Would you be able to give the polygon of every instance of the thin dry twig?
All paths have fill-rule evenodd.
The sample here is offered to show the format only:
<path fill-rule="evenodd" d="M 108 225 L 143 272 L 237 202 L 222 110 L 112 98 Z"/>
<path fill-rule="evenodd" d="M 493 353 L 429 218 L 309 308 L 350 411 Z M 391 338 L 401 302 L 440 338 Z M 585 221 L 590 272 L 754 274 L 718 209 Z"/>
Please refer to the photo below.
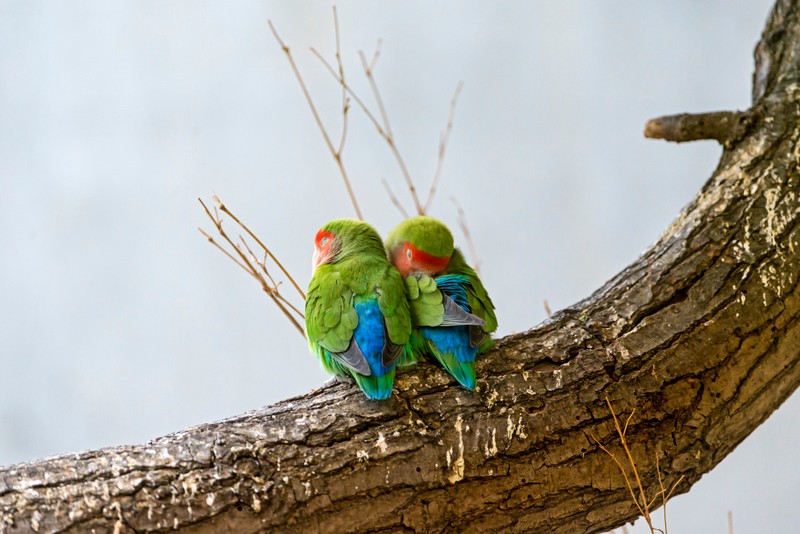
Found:
<path fill-rule="evenodd" d="M 639 511 L 640 515 L 645 516 L 645 511 L 641 506 L 638 499 L 637 499 L 630 481 L 625 470 L 616 455 L 599 442 L 596 437 L 592 435 L 591 437 L 595 442 L 615 463 L 623 475 L 625 482 L 634 503 Z"/>
<path fill-rule="evenodd" d="M 209 242 L 250 275 L 258 281 L 264 291 L 298 331 L 305 338 L 305 331 L 293 313 L 303 319 L 303 314 L 298 307 L 289 302 L 279 291 L 280 282 L 276 282 L 268 271 L 265 260 L 270 257 L 293 285 L 303 299 L 306 297 L 294 279 L 260 239 L 246 226 L 222 203 L 218 197 L 213 196 L 218 205 L 213 213 L 199 197 L 198 200 L 220 236 L 235 251 L 236 257 L 232 254 L 201 228 L 197 228 Z M 264 252 L 264 260 L 260 261 L 245 240 L 243 236 L 239 235 L 240 243 L 234 242 L 223 229 L 223 221 L 220 215 L 220 211 L 230 217 L 256 241 Z"/>
<path fill-rule="evenodd" d="M 215 194 L 213 198 L 218 205 L 219 209 L 230 217 L 238 225 L 247 232 L 248 235 L 253 238 L 262 249 L 268 257 L 270 257 L 292 284 L 303 300 L 306 298 L 305 294 L 293 277 L 277 258 L 256 235 L 229 210 L 227 208 Z"/>
<path fill-rule="evenodd" d="M 543 301 L 543 305 L 547 316 L 549 319 L 552 315 L 552 312 L 547 299 L 545 299 Z"/>
<path fill-rule="evenodd" d="M 374 74 L 381 51 L 382 41 L 378 39 L 374 53 L 369 61 L 363 51 L 358 52 L 364 74 L 368 80 L 378 112 L 373 112 L 370 108 L 346 81 L 338 46 L 338 21 L 336 21 L 337 43 L 337 69 L 317 50 L 311 47 L 311 51 L 342 88 L 344 94 L 348 95 L 363 112 L 375 128 L 379 135 L 388 145 L 400 170 L 413 202 L 416 213 L 420 215 L 426 214 L 437 192 L 449 139 L 453 127 L 455 110 L 464 83 L 459 81 L 451 101 L 446 126 L 440 137 L 436 170 L 424 206 L 421 202 L 418 193 L 407 166 L 397 146 L 388 113 Z M 408 214 L 384 179 L 383 184 L 392 202 L 406 219 Z M 470 247 L 473 257 L 477 257 L 474 247 L 470 240 Z M 466 226 L 465 219 L 462 223 L 462 231 Z"/>
<path fill-rule="evenodd" d="M 458 99 L 463 87 L 463 81 L 458 83 L 450 104 L 448 119 L 445 130 L 441 133 L 438 153 L 437 166 L 426 201 L 423 207 L 423 212 L 427 213 L 434 196 L 437 190 L 438 184 L 443 166 L 445 155 L 453 125 L 454 115 Z"/>
<path fill-rule="evenodd" d="M 409 216 L 408 214 L 392 191 L 388 182 L 386 179 L 382 179 L 382 183 L 390 199 L 393 204 L 400 212 L 406 220 Z"/>
<path fill-rule="evenodd" d="M 264 260 L 259 260 L 249 246 L 243 237 L 244 236 L 238 235 L 241 243 L 249 253 L 252 259 L 260 268 L 263 275 L 267 277 L 271 286 L 275 289 L 274 294 L 280 300 L 291 310 L 297 314 L 300 318 L 304 320 L 304 313 L 277 291 L 282 282 L 276 281 L 269 272 L 266 266 L 266 259 L 269 255 L 269 253 L 265 251 Z"/>
<path fill-rule="evenodd" d="M 345 95 L 343 95 L 343 130 L 339 148 L 335 148 L 319 115 L 313 101 L 291 53 L 289 48 L 280 37 L 271 20 L 267 22 L 275 38 L 287 58 L 309 106 L 326 144 L 339 170 L 345 184 L 349 197 L 359 219 L 364 220 L 343 163 L 342 152 L 346 134 L 349 104 Z M 342 83 L 344 84 L 343 68 L 339 48 L 340 43 L 337 13 L 334 6 L 334 18 L 336 34 L 337 58 L 341 74 Z"/>
<path fill-rule="evenodd" d="M 662 499 L 664 499 L 666 492 L 661 474 L 659 463 L 659 456 L 657 452 L 655 457 L 656 461 L 656 471 Z M 662 506 L 663 510 L 664 534 L 668 534 L 667 517 L 667 504 L 665 499 Z M 655 501 L 656 497 L 655 495 L 652 500 Z"/>
<path fill-rule="evenodd" d="M 599 441 L 595 436 L 591 436 L 595 442 L 614 462 L 622 474 L 631 497 L 640 514 L 645 520 L 652 533 L 668 534 L 667 525 L 667 503 L 677 487 L 684 478 L 683 474 L 676 480 L 668 491 L 666 490 L 660 468 L 659 452 L 655 454 L 656 472 L 660 490 L 655 493 L 649 501 L 640 478 L 637 466 L 626 438 L 627 429 L 635 411 L 635 408 L 627 418 L 624 425 L 622 425 L 609 400 L 606 396 L 606 402 L 612 415 L 614 425 L 626 455 L 630 469 L 634 475 L 639 496 L 637 497 L 630 479 L 624 467 L 616 455 L 603 445 Z M 664 530 L 653 526 L 650 510 L 656 502 L 659 497 L 661 497 L 664 519 Z"/>
<path fill-rule="evenodd" d="M 451 202 L 456 206 L 458 214 L 458 221 L 459 227 L 467 243 L 473 263 L 473 267 L 476 273 L 480 274 L 480 261 L 478 257 L 476 248 L 467 224 L 464 210 L 458 201 L 455 197 L 450 197 Z"/>
<path fill-rule="evenodd" d="M 333 9 L 335 32 L 336 50 L 335 55 L 337 62 L 340 79 L 344 80 L 345 74 L 341 53 L 340 36 L 338 17 L 336 6 L 334 4 Z M 347 96 L 347 92 L 343 86 L 342 89 L 342 108 L 343 120 L 342 133 L 337 153 L 341 155 L 343 150 L 347 132 L 349 104 L 349 100 Z"/>
<path fill-rule="evenodd" d="M 365 114 L 389 147 L 400 169 L 413 201 L 418 214 L 423 215 L 425 213 L 405 162 L 397 148 L 386 109 L 376 81 L 373 74 L 380 52 L 381 41 L 379 40 L 371 61 L 368 62 L 363 51 L 359 51 L 359 55 L 365 75 L 369 81 L 381 119 L 380 121 L 376 116 L 346 81 L 341 73 L 336 70 L 316 49 L 312 48 L 312 52 Z"/>

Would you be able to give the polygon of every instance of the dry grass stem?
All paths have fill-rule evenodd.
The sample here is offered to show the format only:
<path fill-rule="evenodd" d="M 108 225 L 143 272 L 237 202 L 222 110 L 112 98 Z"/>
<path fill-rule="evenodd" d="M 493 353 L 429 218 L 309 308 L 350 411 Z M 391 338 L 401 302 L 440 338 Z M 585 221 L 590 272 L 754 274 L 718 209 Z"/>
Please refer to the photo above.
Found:
<path fill-rule="evenodd" d="M 467 243 L 473 263 L 473 267 L 476 273 L 480 274 L 480 261 L 478 257 L 476 248 L 467 224 L 464 210 L 458 201 L 455 197 L 450 197 L 451 202 L 455 205 L 458 213 L 458 221 L 459 227 Z"/>
<path fill-rule="evenodd" d="M 448 119 L 446 126 L 440 137 L 437 164 L 435 172 L 423 210 L 425 212 L 429 211 L 430 205 L 437 190 L 445 157 L 446 150 L 452 130 L 455 110 L 459 96 L 463 87 L 463 82 L 459 82 L 450 103 Z"/>
<path fill-rule="evenodd" d="M 198 229 L 207 240 L 237 265 L 258 281 L 264 291 L 304 338 L 305 332 L 299 321 L 304 319 L 303 314 L 297 306 L 293 304 L 281 294 L 279 288 L 282 282 L 276 282 L 266 266 L 269 257 L 293 285 L 303 300 L 305 296 L 294 279 L 277 259 L 254 233 L 245 225 L 220 201 L 218 197 L 214 196 L 217 205 L 212 212 L 200 197 L 198 200 L 220 236 L 235 253 L 235 255 L 228 251 L 210 235 L 199 227 Z M 223 222 L 220 212 L 226 214 L 250 236 L 256 241 L 263 251 L 263 260 L 259 260 L 242 235 L 238 236 L 240 243 L 234 242 L 223 228 Z"/>
<path fill-rule="evenodd" d="M 651 499 L 647 499 L 645 491 L 639 473 L 626 437 L 628 426 L 636 410 L 633 409 L 622 426 L 607 396 L 606 402 L 611 413 L 614 425 L 627 459 L 629 468 L 633 474 L 638 492 L 638 498 L 626 469 L 616 455 L 603 445 L 595 436 L 591 436 L 600 449 L 608 455 L 614 462 L 623 476 L 632 500 L 640 514 L 645 520 L 652 534 L 658 532 L 662 534 L 668 534 L 667 523 L 667 503 L 676 488 L 684 478 L 683 474 L 675 481 L 668 491 L 664 485 L 664 481 L 661 473 L 659 453 L 655 454 L 655 464 L 659 490 L 655 492 Z M 663 529 L 653 527 L 650 511 L 660 496 L 662 504 L 664 525 Z"/>
<path fill-rule="evenodd" d="M 315 121 L 321 132 L 327 147 L 337 165 L 352 203 L 357 215 L 358 219 L 363 220 L 363 216 L 360 209 L 343 163 L 342 152 L 344 145 L 347 129 L 347 123 L 349 104 L 345 94 L 343 94 L 343 127 L 342 135 L 339 145 L 339 149 L 335 148 L 326 129 L 296 64 L 289 48 L 280 37 L 270 19 L 268 23 L 275 38 L 287 58 L 314 117 Z M 339 48 L 340 44 L 338 18 L 334 6 L 334 17 L 336 36 L 337 58 L 342 82 L 344 86 L 344 72 Z"/>
<path fill-rule="evenodd" d="M 548 302 L 547 299 L 544 299 L 543 302 L 544 309 L 548 318 L 550 318 L 552 316 L 552 312 Z"/>

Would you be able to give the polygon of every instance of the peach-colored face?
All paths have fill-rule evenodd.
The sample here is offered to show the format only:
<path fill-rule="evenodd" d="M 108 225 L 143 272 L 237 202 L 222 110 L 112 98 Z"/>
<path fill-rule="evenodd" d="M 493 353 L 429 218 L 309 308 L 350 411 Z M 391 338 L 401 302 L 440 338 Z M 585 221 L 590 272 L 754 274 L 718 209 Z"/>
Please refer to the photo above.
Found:
<path fill-rule="evenodd" d="M 403 277 L 415 272 L 423 273 L 433 277 L 445 269 L 449 261 L 450 257 L 443 257 L 435 256 L 418 249 L 408 242 L 404 242 L 401 246 L 396 249 L 392 258 L 392 262 Z"/>
<path fill-rule="evenodd" d="M 330 262 L 333 258 L 335 250 L 334 249 L 334 236 L 331 232 L 324 230 L 319 230 L 315 237 L 315 249 L 313 255 L 312 262 L 313 270 L 315 270 L 319 265 Z"/>

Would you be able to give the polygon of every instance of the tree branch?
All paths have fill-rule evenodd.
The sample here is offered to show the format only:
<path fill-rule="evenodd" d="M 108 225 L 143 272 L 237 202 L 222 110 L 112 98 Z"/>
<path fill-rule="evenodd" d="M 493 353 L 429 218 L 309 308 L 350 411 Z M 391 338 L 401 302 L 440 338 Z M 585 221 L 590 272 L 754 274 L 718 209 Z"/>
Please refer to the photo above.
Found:
<path fill-rule="evenodd" d="M 660 117 L 647 122 L 644 132 L 645 137 L 657 139 L 662 139 L 679 143 L 700 140 L 717 140 L 721 145 L 725 146 L 741 137 L 749 124 L 747 113 L 735 111 L 718 112 L 694 114 L 682 114 Z"/>
<path fill-rule="evenodd" d="M 616 466 L 588 436 L 595 436 L 603 448 L 615 447 L 616 431 L 605 397 L 622 413 L 637 411 L 624 433 L 647 495 L 675 486 L 676 493 L 685 492 L 771 414 L 800 385 L 800 199 L 798 103 L 796 77 L 800 55 L 792 53 L 800 41 L 799 0 L 780 0 L 771 14 L 758 50 L 757 81 L 764 90 L 748 113 L 752 121 L 747 131 L 724 150 L 719 166 L 700 193 L 652 248 L 591 296 L 527 332 L 505 337 L 477 363 L 479 384 L 474 394 L 457 387 L 445 373 L 426 363 L 398 375 L 395 395 L 387 402 L 367 402 L 353 385 L 338 384 L 224 421 L 198 426 L 145 443 L 50 458 L 0 469 L 0 532 L 45 532 L 165 530 L 182 527 L 191 532 L 492 531 L 603 532 L 636 518 L 639 513 Z"/>

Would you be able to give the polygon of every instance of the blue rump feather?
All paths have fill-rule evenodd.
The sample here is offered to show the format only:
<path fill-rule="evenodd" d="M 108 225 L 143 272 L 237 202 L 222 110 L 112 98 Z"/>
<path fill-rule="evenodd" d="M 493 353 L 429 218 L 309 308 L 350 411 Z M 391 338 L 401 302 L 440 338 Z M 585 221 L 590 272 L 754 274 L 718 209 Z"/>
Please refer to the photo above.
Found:
<path fill-rule="evenodd" d="M 358 345 L 366 359 L 374 376 L 381 376 L 391 371 L 393 367 L 383 367 L 382 362 L 382 353 L 385 342 L 385 333 L 383 317 L 376 299 L 356 302 L 354 306 L 358 316 L 358 324 L 353 334 Z"/>

